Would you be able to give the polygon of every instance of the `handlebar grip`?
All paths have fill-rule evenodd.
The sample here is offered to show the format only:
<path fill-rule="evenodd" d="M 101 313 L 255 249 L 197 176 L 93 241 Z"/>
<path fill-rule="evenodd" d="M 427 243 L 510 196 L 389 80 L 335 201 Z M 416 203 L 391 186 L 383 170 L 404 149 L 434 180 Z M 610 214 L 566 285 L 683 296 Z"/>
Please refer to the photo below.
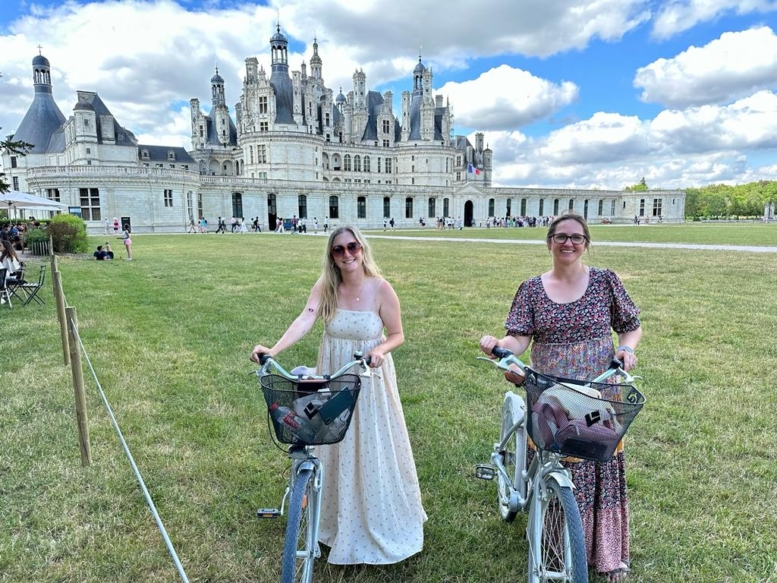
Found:
<path fill-rule="evenodd" d="M 513 353 L 509 350 L 498 346 L 494 346 L 492 350 L 492 354 L 498 358 L 502 359 L 513 355 Z"/>
<path fill-rule="evenodd" d="M 271 357 L 270 353 L 266 353 L 260 355 L 259 359 L 262 366 L 266 364 L 266 363 Z"/>
<path fill-rule="evenodd" d="M 610 369 L 616 370 L 623 367 L 624 363 L 618 359 L 617 358 L 613 358 L 610 363 L 609 368 Z"/>
<path fill-rule="evenodd" d="M 365 364 L 368 366 L 370 365 L 371 361 L 371 356 L 367 355 L 364 359 Z"/>

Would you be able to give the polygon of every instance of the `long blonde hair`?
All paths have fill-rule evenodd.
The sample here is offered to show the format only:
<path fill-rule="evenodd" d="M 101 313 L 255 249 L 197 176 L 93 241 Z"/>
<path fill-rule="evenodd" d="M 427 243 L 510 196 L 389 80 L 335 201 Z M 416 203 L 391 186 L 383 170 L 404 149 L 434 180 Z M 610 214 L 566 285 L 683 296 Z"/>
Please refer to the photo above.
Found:
<path fill-rule="evenodd" d="M 317 316 L 327 323 L 333 318 L 337 309 L 338 294 L 338 287 L 343 280 L 341 273 L 334 260 L 332 254 L 335 238 L 345 232 L 349 232 L 361 245 L 362 261 L 365 277 L 379 277 L 381 273 L 373 258 L 369 243 L 356 226 L 342 226 L 332 231 L 328 240 L 323 261 L 323 268 L 321 278 L 323 285 L 321 301 L 318 310 Z"/>

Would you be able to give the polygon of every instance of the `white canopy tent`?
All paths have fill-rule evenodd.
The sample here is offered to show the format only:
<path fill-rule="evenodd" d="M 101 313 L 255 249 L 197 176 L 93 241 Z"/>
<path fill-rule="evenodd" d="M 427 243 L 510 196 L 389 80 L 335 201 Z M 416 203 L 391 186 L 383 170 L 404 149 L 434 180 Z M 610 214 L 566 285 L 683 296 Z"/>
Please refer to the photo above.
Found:
<path fill-rule="evenodd" d="M 44 211 L 60 211 L 68 209 L 67 205 L 59 202 L 27 193 L 12 190 L 5 193 L 0 193 L 0 208 L 7 209 L 9 218 L 11 215 L 11 209 L 26 209 L 30 210 L 32 209 Z"/>

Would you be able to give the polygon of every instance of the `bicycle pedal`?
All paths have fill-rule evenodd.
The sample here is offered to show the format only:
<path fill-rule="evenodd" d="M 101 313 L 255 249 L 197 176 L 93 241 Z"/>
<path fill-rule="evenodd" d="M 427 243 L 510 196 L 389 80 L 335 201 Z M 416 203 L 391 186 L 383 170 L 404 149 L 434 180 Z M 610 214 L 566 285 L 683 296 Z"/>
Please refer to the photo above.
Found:
<path fill-rule="evenodd" d="M 267 508 L 262 508 L 257 510 L 257 514 L 258 518 L 278 518 L 281 516 L 281 512 L 279 509 Z"/>
<path fill-rule="evenodd" d="M 475 474 L 476 478 L 489 481 L 493 480 L 496 476 L 496 471 L 494 467 L 490 465 L 484 464 L 478 464 L 475 470 Z"/>

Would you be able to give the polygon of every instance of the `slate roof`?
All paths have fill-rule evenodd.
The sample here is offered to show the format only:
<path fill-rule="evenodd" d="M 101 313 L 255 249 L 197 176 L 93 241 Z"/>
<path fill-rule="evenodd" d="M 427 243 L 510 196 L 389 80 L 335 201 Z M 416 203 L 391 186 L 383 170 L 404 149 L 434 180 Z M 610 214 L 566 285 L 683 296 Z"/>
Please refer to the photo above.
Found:
<path fill-rule="evenodd" d="M 138 159 L 142 161 L 172 163 L 191 164 L 196 166 L 196 162 L 183 147 L 173 147 L 153 145 L 144 145 L 140 144 L 137 146 L 138 152 Z M 172 160 L 167 157 L 170 152 L 174 153 L 176 159 Z M 148 158 L 142 158 L 142 151 L 148 151 Z"/>
<path fill-rule="evenodd" d="M 206 122 L 206 126 L 207 144 L 219 146 L 222 145 L 217 134 L 215 119 L 216 114 L 214 106 L 211 110 L 209 115 L 205 116 Z M 237 145 L 237 130 L 232 118 L 228 114 L 229 134 L 229 144 L 235 146 Z"/>
<path fill-rule="evenodd" d="M 65 123 L 66 119 L 54 100 L 49 88 L 49 92 L 39 91 L 37 86 L 33 101 L 14 135 L 14 140 L 26 142 L 34 146 L 28 153 L 44 153 L 49 151 L 48 147 L 53 134 Z M 63 147 L 57 151 L 64 151 L 64 140 Z"/>

